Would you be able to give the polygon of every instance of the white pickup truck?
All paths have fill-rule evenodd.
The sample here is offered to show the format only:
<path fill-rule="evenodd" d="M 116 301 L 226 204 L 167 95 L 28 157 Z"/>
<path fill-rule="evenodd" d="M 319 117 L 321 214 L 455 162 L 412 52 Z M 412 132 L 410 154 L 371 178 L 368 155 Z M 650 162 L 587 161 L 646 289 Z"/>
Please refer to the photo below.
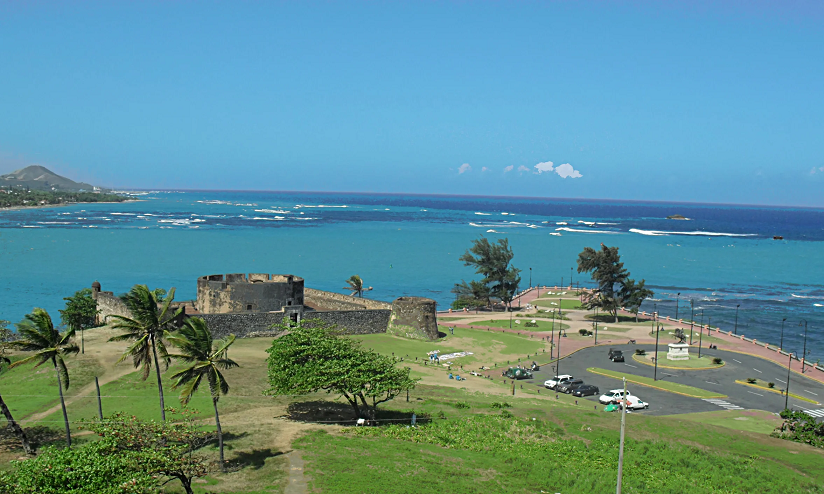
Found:
<path fill-rule="evenodd" d="M 573 375 L 558 375 L 544 382 L 544 386 L 549 389 L 555 389 L 558 384 L 563 383 L 569 381 L 573 379 Z"/>

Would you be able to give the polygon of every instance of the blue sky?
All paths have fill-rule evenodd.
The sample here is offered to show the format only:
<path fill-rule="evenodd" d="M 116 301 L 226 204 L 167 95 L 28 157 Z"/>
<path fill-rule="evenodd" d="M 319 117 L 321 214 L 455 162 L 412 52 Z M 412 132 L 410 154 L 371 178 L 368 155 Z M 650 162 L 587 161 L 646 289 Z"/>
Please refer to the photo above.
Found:
<path fill-rule="evenodd" d="M 824 6 L 821 2 L 744 0 L 724 2 L 247 2 L 14 2 L 0 8 L 0 173 L 37 163 L 76 179 L 121 187 L 359 191 L 545 196 L 824 206 Z"/>

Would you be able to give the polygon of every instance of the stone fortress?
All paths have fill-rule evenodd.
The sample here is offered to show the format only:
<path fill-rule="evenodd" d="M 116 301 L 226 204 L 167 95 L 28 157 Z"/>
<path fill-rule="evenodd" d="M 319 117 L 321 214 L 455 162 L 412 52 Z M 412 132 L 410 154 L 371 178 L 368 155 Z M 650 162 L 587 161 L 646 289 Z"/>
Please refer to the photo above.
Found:
<path fill-rule="evenodd" d="M 174 302 L 172 307 L 183 308 L 185 317 L 201 317 L 207 322 L 215 338 L 233 333 L 238 337 L 276 336 L 280 331 L 270 328 L 275 324 L 297 324 L 304 319 L 318 319 L 329 324 L 335 324 L 347 334 L 389 333 L 410 338 L 433 340 L 438 338 L 435 300 L 419 297 L 402 297 L 388 303 L 304 287 L 304 278 L 292 275 L 258 273 L 208 274 L 197 279 L 197 298 L 191 301 Z M 99 324 L 105 324 L 112 315 L 130 316 L 125 304 L 111 292 L 102 291 L 100 283 L 96 281 L 92 285 L 92 296 L 97 302 Z"/>

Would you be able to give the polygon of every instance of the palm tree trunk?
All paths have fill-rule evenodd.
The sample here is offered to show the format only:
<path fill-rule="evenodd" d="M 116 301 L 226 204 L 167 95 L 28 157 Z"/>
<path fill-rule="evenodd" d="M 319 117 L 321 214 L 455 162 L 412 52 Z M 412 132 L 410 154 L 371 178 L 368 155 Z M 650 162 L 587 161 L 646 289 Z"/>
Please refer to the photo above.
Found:
<path fill-rule="evenodd" d="M 59 392 L 60 399 L 64 421 L 66 434 L 67 446 L 71 448 L 71 441 L 70 428 L 63 394 L 62 383 L 56 360 L 52 359 L 57 376 Z"/>
<path fill-rule="evenodd" d="M 27 455 L 33 455 L 34 453 L 28 441 L 26 434 L 20 426 L 14 419 L 10 411 L 0 395 L 0 408 L 8 423 L 8 427 L 12 429 L 13 433 L 20 439 L 24 450 Z"/>
<path fill-rule="evenodd" d="M 224 446 L 223 441 L 222 430 L 219 418 L 217 403 L 218 402 L 216 398 L 213 398 L 213 407 L 214 405 L 216 423 L 219 445 L 219 454 L 221 469 L 222 473 L 226 471 L 224 457 Z"/>
<path fill-rule="evenodd" d="M 154 360 L 156 371 L 157 381 L 159 393 L 161 412 L 162 421 L 165 422 L 165 404 L 163 392 L 162 381 L 159 367 L 159 363 L 155 343 L 153 336 L 151 341 Z"/>

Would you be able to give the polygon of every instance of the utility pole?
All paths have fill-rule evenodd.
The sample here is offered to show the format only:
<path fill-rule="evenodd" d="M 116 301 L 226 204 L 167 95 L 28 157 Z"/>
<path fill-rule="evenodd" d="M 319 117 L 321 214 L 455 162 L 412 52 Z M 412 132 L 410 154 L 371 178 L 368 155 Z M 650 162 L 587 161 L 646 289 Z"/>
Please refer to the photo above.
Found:
<path fill-rule="evenodd" d="M 701 320 L 700 329 L 699 342 L 698 357 L 700 360 L 701 354 L 702 339 L 703 331 L 703 325 L 704 311 L 702 308 L 701 315 Z"/>
<path fill-rule="evenodd" d="M 571 266 L 570 271 L 570 289 L 573 289 L 573 269 Z"/>
<path fill-rule="evenodd" d="M 694 300 L 690 299 L 691 314 L 690 323 L 691 329 L 690 338 L 690 342 L 689 344 L 691 345 L 693 341 L 694 319 Z"/>
<path fill-rule="evenodd" d="M 551 361 L 553 357 L 554 337 L 555 314 L 554 311 L 553 311 L 551 334 L 550 361 Z"/>
<path fill-rule="evenodd" d="M 788 364 L 787 386 L 785 398 L 785 409 L 788 409 L 788 399 L 790 387 L 791 369 L 792 353 L 789 353 Z"/>
<path fill-rule="evenodd" d="M 680 298 L 680 292 L 678 292 L 676 298 L 676 310 L 675 319 L 677 322 L 678 318 L 678 313 Z"/>
<path fill-rule="evenodd" d="M 737 334 L 737 328 L 738 312 L 740 305 L 741 304 L 737 304 L 736 307 L 735 319 L 734 334 Z"/>
<path fill-rule="evenodd" d="M 627 389 L 626 378 L 623 378 L 623 393 L 622 397 L 623 403 L 621 414 L 620 446 L 619 453 L 618 466 L 617 483 L 616 494 L 621 494 L 622 488 L 622 479 L 623 461 L 624 449 L 625 427 L 625 421 L 627 405 L 627 396 L 626 398 Z"/>
<path fill-rule="evenodd" d="M 657 370 L 659 354 L 658 353 L 658 349 L 660 330 L 660 325 L 658 325 L 656 331 L 656 342 L 654 358 L 654 366 L 655 364 L 654 371 L 654 381 L 657 381 Z"/>
<path fill-rule="evenodd" d="M 779 349 L 782 350 L 783 350 L 783 344 L 784 328 L 784 324 L 787 319 L 788 318 L 783 318 L 782 320 L 781 331 L 781 335 Z"/>
<path fill-rule="evenodd" d="M 561 360 L 560 351 L 561 331 L 560 326 L 559 329 L 559 338 L 557 354 L 556 371 L 556 375 L 560 375 L 559 369 L 560 365 L 560 358 Z"/>
<path fill-rule="evenodd" d="M 598 309 L 596 306 L 595 311 L 595 340 L 594 344 L 597 345 L 597 341 L 598 321 Z"/>
<path fill-rule="evenodd" d="M 807 320 L 803 320 L 805 329 L 804 336 L 804 341 L 802 355 L 801 363 L 802 367 L 802 374 L 804 374 L 806 365 L 806 353 L 807 331 Z"/>

